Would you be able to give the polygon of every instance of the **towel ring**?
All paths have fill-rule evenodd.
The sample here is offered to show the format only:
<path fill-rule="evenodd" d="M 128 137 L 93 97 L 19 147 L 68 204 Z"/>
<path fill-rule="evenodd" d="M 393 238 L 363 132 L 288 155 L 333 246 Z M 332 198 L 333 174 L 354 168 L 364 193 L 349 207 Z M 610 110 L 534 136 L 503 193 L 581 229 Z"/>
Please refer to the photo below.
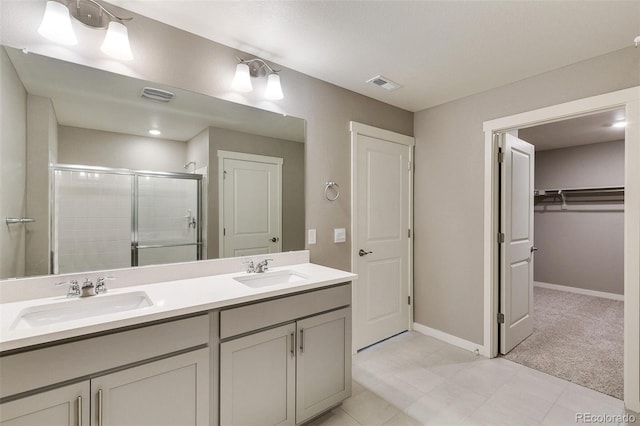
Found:
<path fill-rule="evenodd" d="M 335 201 L 339 198 L 340 194 L 340 189 L 339 185 L 335 182 L 331 181 L 329 181 L 325 183 L 324 195 L 327 200 L 331 201 Z M 336 193 L 334 197 L 330 197 L 328 192 L 330 188 L 335 188 Z"/>

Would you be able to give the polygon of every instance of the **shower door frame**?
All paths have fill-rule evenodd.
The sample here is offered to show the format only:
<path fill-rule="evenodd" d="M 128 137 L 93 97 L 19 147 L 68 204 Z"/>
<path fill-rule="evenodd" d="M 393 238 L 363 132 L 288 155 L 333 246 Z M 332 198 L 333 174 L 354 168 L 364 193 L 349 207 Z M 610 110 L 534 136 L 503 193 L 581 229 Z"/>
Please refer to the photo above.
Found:
<path fill-rule="evenodd" d="M 51 274 L 55 274 L 55 251 L 54 246 L 55 236 L 55 171 L 64 171 L 111 174 L 132 176 L 131 187 L 131 256 L 130 267 L 138 267 L 138 249 L 187 246 L 196 245 L 196 260 L 203 260 L 202 209 L 202 188 L 203 176 L 196 173 L 162 172 L 103 167 L 66 164 L 52 164 L 50 168 L 50 232 L 50 264 L 49 269 Z M 139 246 L 138 237 L 138 214 L 139 208 L 138 183 L 139 177 L 154 177 L 193 180 L 197 180 L 197 204 L 196 213 L 197 217 L 196 228 L 196 243 L 152 245 Z"/>

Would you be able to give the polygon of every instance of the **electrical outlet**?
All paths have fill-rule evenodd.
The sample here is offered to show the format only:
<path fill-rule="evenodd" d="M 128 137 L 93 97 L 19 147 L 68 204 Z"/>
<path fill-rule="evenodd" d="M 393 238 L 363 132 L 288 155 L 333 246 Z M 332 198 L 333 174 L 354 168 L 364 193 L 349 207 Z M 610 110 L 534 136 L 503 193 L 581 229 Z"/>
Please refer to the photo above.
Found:
<path fill-rule="evenodd" d="M 316 229 L 308 229 L 308 245 L 312 245 L 316 244 Z"/>

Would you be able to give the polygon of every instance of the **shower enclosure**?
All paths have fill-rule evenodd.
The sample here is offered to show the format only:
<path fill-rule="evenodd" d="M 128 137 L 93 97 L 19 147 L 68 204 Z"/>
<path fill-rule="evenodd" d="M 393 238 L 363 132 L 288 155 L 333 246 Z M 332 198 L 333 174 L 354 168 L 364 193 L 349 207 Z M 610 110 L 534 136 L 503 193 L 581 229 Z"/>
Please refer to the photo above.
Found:
<path fill-rule="evenodd" d="M 189 261 L 202 259 L 202 176 L 197 174 L 153 172 L 70 165 L 53 165 L 52 169 L 51 244 L 51 272 L 55 274 Z"/>

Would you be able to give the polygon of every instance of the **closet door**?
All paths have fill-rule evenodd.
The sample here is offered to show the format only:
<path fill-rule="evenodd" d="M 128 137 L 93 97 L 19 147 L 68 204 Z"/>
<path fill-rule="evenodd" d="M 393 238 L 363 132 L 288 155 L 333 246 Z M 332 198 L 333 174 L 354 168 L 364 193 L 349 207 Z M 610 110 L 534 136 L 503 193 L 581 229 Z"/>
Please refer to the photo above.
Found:
<path fill-rule="evenodd" d="M 501 245 L 501 274 L 500 305 L 503 316 L 500 326 L 500 352 L 505 354 L 530 335 L 533 331 L 533 264 L 532 260 L 533 246 L 534 169 L 534 146 L 509 134 L 505 134 L 502 146 L 504 160 L 501 165 L 501 233 L 505 236 Z"/>

